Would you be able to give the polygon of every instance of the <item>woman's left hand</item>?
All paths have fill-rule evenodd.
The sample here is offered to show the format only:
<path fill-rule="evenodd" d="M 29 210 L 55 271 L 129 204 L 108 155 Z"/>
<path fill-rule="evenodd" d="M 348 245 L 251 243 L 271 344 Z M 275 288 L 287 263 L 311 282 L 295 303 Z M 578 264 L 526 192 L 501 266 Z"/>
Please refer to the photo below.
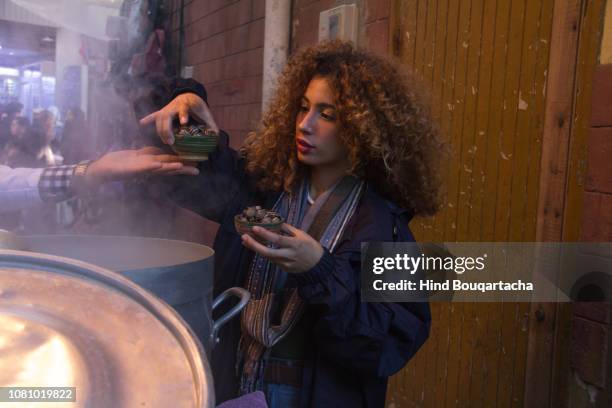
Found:
<path fill-rule="evenodd" d="M 264 240 L 274 244 L 275 248 L 268 247 L 258 242 L 252 237 L 246 234 L 242 234 L 242 243 L 248 248 L 266 257 L 273 263 L 277 265 L 286 272 L 291 273 L 301 273 L 309 270 L 317 264 L 323 255 L 324 251 L 320 243 L 311 236 L 305 232 L 288 224 L 284 223 L 280 230 L 290 235 L 280 235 L 260 227 L 253 227 L 253 233 Z"/>

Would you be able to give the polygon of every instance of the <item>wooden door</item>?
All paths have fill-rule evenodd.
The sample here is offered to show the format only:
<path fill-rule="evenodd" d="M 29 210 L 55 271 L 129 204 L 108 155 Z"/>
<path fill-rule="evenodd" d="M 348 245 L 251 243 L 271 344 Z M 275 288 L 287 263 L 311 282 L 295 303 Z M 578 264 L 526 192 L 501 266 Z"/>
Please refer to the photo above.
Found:
<path fill-rule="evenodd" d="M 434 111 L 443 133 L 452 145 L 453 155 L 445 170 L 447 189 L 446 207 L 434 218 L 413 220 L 411 227 L 419 241 L 536 241 L 541 154 L 554 0 L 396 0 L 393 5 L 391 29 L 391 51 L 428 83 L 433 91 Z M 525 303 L 433 303 L 432 307 L 433 323 L 430 340 L 404 370 L 391 379 L 388 404 L 395 407 L 492 406 L 522 406 L 525 388 L 530 305 Z"/>

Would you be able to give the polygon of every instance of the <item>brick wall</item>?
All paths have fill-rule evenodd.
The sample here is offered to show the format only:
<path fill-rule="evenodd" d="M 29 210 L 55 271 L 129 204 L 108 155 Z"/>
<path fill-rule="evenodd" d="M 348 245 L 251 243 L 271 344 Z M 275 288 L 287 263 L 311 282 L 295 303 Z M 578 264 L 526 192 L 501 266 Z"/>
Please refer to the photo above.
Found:
<path fill-rule="evenodd" d="M 252 130 L 260 117 L 263 57 L 265 0 L 186 0 L 184 14 L 185 41 L 183 47 L 183 65 L 194 66 L 194 78 L 206 86 L 212 111 L 218 125 L 229 133 L 232 146 L 237 147 L 241 145 L 248 131 Z M 172 43 L 178 48 L 179 10 L 180 1 L 174 0 L 171 4 L 172 16 Z"/>
<path fill-rule="evenodd" d="M 612 162 L 610 158 L 612 154 L 612 64 L 598 65 L 594 76 L 593 85 L 591 125 L 588 141 L 587 177 L 585 183 L 583 220 L 582 225 L 582 239 L 588 241 L 612 241 Z"/>
<path fill-rule="evenodd" d="M 581 240 L 593 242 L 612 242 L 612 159 L 612 86 L 612 64 L 597 65 L 594 75 L 590 126 L 587 144 L 587 163 L 581 231 Z M 610 364 L 612 339 L 610 339 L 610 302 L 604 303 L 575 303 L 572 323 L 571 354 L 571 366 L 586 386 L 609 394 L 612 383 Z M 605 400 L 607 396 L 600 396 L 597 400 Z"/>
<path fill-rule="evenodd" d="M 183 66 L 194 66 L 194 78 L 205 85 L 212 112 L 219 126 L 229 133 L 231 146 L 236 148 L 241 145 L 248 132 L 253 129 L 260 118 L 261 106 L 265 0 L 185 0 L 184 23 Z M 212 245 L 218 225 L 185 210 L 177 212 L 175 223 L 178 234 L 186 239 Z M 170 34 L 173 56 L 177 59 L 179 44 L 180 0 L 172 0 L 169 4 Z"/>

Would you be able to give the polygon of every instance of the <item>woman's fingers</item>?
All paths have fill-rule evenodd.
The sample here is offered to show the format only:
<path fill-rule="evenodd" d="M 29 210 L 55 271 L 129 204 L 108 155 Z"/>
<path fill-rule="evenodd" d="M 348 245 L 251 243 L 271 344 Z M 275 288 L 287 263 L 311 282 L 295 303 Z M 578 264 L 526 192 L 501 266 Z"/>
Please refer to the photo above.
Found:
<path fill-rule="evenodd" d="M 290 235 L 291 236 L 296 236 L 297 234 L 300 230 L 287 223 L 283 223 L 281 226 L 281 231 L 282 231 Z"/>
<path fill-rule="evenodd" d="M 243 234 L 241 237 L 243 244 L 248 248 L 268 258 L 274 262 L 284 261 L 290 258 L 290 254 L 288 249 L 284 248 L 271 248 L 264 245 L 260 243 L 252 237 L 247 234 Z"/>
<path fill-rule="evenodd" d="M 154 174 L 161 176 L 170 176 L 185 175 L 194 176 L 199 174 L 199 170 L 197 168 L 189 166 L 185 166 L 179 167 L 174 164 L 176 163 L 164 163 L 161 168 L 156 170 Z"/>
<path fill-rule="evenodd" d="M 213 118 L 212 114 L 208 108 L 204 107 L 202 112 L 204 117 L 203 119 L 214 132 L 217 133 L 219 132 L 219 128 L 215 122 L 214 118 Z"/>
<path fill-rule="evenodd" d="M 181 125 L 185 125 L 188 123 L 189 117 L 189 106 L 183 104 L 179 106 L 178 111 L 179 120 Z"/>
<path fill-rule="evenodd" d="M 282 248 L 292 248 L 295 246 L 290 237 L 284 236 L 270 231 L 264 228 L 255 226 L 252 230 L 256 235 L 271 243 L 276 245 Z"/>
<path fill-rule="evenodd" d="M 156 111 L 146 116 L 140 120 L 140 124 L 142 125 L 146 125 L 154 123 L 156 120 L 156 119 L 158 112 Z"/>
<path fill-rule="evenodd" d="M 158 154 L 153 156 L 154 159 L 161 162 L 167 163 L 174 162 L 178 163 L 182 163 L 182 162 L 179 156 L 171 154 Z"/>
<path fill-rule="evenodd" d="M 162 127 L 162 133 L 165 137 L 165 139 L 169 141 L 169 145 L 174 143 L 174 136 L 172 128 L 172 125 L 173 115 L 169 113 L 167 113 L 163 116 Z"/>

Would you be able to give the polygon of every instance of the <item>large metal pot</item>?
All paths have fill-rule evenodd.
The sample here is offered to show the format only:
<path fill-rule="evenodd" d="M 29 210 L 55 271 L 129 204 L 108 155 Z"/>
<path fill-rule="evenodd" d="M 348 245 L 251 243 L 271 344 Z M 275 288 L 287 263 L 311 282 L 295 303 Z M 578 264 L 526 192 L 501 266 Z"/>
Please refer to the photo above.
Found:
<path fill-rule="evenodd" d="M 192 328 L 208 353 L 218 340 L 217 333 L 222 325 L 242 310 L 249 300 L 249 292 L 241 288 L 230 288 L 213 301 L 212 297 L 214 272 L 214 251 L 209 247 L 195 243 L 165 239 L 119 236 L 89 236 L 54 235 L 50 236 L 29 236 L 21 237 L 21 241 L 27 250 L 81 260 L 121 274 L 156 295 L 174 308 Z M 212 309 L 231 296 L 239 297 L 239 302 L 216 322 L 212 321 Z"/>
<path fill-rule="evenodd" d="M 188 326 L 172 308 L 144 289 L 118 274 L 90 264 L 70 259 L 27 252 L 0 250 L 0 380 L 0 386 L 76 387 L 76 402 L 51 405 L 55 407 L 122 408 L 145 407 L 214 407 L 214 395 L 211 372 L 202 346 Z"/>

